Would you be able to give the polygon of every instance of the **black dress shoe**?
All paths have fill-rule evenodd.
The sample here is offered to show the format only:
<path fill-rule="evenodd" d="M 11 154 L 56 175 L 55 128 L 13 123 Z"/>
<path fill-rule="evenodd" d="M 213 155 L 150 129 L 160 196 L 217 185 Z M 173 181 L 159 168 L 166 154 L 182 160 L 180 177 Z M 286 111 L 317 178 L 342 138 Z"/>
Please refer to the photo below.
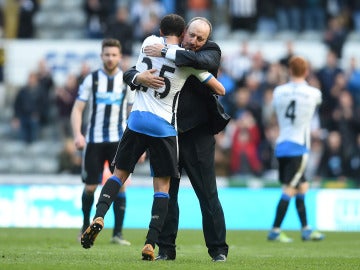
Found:
<path fill-rule="evenodd" d="M 215 262 L 226 262 L 226 258 L 227 259 L 225 255 L 221 254 L 218 255 L 214 257 L 213 257 L 212 261 Z"/>
<path fill-rule="evenodd" d="M 175 257 L 171 257 L 166 254 L 158 254 L 158 256 L 154 259 L 158 261 L 163 260 L 175 260 Z"/>

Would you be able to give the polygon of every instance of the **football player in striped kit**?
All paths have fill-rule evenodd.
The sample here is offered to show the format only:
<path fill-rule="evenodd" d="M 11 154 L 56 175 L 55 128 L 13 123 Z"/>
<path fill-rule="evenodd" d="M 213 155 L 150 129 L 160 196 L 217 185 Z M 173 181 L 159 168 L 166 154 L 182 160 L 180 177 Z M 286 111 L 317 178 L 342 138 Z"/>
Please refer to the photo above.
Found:
<path fill-rule="evenodd" d="M 83 225 L 81 231 L 81 235 L 90 224 L 90 214 L 92 206 L 94 202 L 94 193 L 98 185 L 101 184 L 105 163 L 111 164 L 115 155 L 118 144 L 122 136 L 126 126 L 126 121 L 132 105 L 134 94 L 123 82 L 123 72 L 119 67 L 121 59 L 121 45 L 119 41 L 115 39 L 105 39 L 102 43 L 101 59 L 103 64 L 103 67 L 87 75 L 81 85 L 79 86 L 78 95 L 72 110 L 71 119 L 71 123 L 73 131 L 75 144 L 78 149 L 83 151 L 82 180 L 85 184 L 82 196 Z M 130 245 L 130 242 L 123 238 L 122 231 L 126 205 L 125 186 L 123 186 L 116 191 L 116 196 L 113 207 L 115 224 L 113 230 L 113 235 L 111 242 L 123 245 Z M 83 117 L 83 113 L 88 105 L 86 136 L 82 133 Z M 113 172 L 114 166 L 112 163 L 111 169 Z"/>
<path fill-rule="evenodd" d="M 136 91 L 134 102 L 128 121 L 128 125 L 121 140 L 117 153 L 115 170 L 102 189 L 97 206 L 96 214 L 92 223 L 82 236 L 82 246 L 89 249 L 104 225 L 104 217 L 116 195 L 114 191 L 124 184 L 130 174 L 134 169 L 137 160 L 145 150 L 149 151 L 153 180 L 154 192 L 150 224 L 142 254 L 142 260 L 155 260 L 154 249 L 167 213 L 169 194 L 170 177 L 179 177 L 178 162 L 177 127 L 176 115 L 178 99 L 182 87 L 189 75 L 194 75 L 202 82 L 207 84 L 216 94 L 225 95 L 225 89 L 217 79 L 209 72 L 188 67 L 180 68 L 176 67 L 175 63 L 167 59 L 158 57 L 147 57 L 143 51 L 144 47 L 151 44 L 164 43 L 167 47 L 179 47 L 185 28 L 185 21 L 181 16 L 174 14 L 169 14 L 162 19 L 160 25 L 160 37 L 150 36 L 144 40 L 136 66 L 137 70 L 141 71 L 153 69 L 158 70 L 156 75 L 164 78 L 165 84 L 161 89 L 143 88 Z"/>
<path fill-rule="evenodd" d="M 308 225 L 306 213 L 305 199 L 305 195 L 309 188 L 309 184 L 305 178 L 304 174 L 308 158 L 308 154 L 310 146 L 310 126 L 316 110 L 322 101 L 322 95 L 320 90 L 311 86 L 305 81 L 309 70 L 308 63 L 303 57 L 297 56 L 293 56 L 289 61 L 289 68 L 291 79 L 288 83 L 275 87 L 273 95 L 273 104 L 276 114 L 280 132 L 276 142 L 275 151 L 275 155 L 279 163 L 279 180 L 283 187 L 282 194 L 277 206 L 272 230 L 268 233 L 268 240 L 272 241 L 287 242 L 292 242 L 292 239 L 287 236 L 280 229 L 283 220 L 287 211 L 291 197 L 295 197 L 295 202 L 296 208 L 301 224 L 301 237 L 303 241 L 312 240 L 321 240 L 325 237 L 322 233 L 312 230 Z"/>

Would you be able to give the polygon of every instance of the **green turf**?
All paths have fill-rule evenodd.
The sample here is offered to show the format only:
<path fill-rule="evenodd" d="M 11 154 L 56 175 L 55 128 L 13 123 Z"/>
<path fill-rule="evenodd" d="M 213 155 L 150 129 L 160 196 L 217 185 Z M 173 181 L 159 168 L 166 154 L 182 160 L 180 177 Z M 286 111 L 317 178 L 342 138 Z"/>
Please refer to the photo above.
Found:
<path fill-rule="evenodd" d="M 73 270 L 80 269 L 124 269 L 128 270 L 137 269 L 170 269 L 174 270 L 181 269 L 189 270 L 222 269 L 275 269 L 279 270 L 300 269 L 328 270 L 333 269 L 360 269 L 360 233 L 344 233 L 326 232 L 326 239 L 321 242 L 301 242 L 299 232 L 293 231 L 288 232 L 289 236 L 294 238 L 294 243 L 275 243 L 266 241 L 267 231 L 228 231 L 227 240 L 230 247 L 228 259 L 226 263 L 213 263 L 207 253 L 201 230 L 180 230 L 178 237 L 177 259 L 173 261 L 148 262 L 140 259 L 146 230 L 125 230 L 126 238 L 133 243 L 130 247 L 119 246 L 109 243 L 111 232 L 108 228 L 101 232 L 92 248 L 87 250 L 83 249 L 77 241 L 76 237 L 78 231 L 74 229 L 40 229 L 0 228 L 0 269 L 38 269 L 69 269 Z"/>

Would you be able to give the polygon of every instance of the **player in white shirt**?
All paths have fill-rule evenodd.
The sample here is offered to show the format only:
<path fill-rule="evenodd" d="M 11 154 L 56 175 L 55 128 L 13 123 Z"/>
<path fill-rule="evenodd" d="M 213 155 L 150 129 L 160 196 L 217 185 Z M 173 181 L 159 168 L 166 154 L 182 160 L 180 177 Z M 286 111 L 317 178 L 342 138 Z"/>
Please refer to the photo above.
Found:
<path fill-rule="evenodd" d="M 167 49 L 181 49 L 178 44 L 167 44 L 165 37 L 151 36 L 144 40 L 136 66 L 136 70 L 140 72 L 151 69 L 156 69 L 159 71 L 153 74 L 165 78 L 165 86 L 159 89 L 155 89 L 144 87 L 140 91 L 136 91 L 135 100 L 128 122 L 128 127 L 132 130 L 152 136 L 159 137 L 174 136 L 177 134 L 176 129 L 176 116 L 179 93 L 186 80 L 191 75 L 195 75 L 201 82 L 205 83 L 212 79 L 213 84 L 217 84 L 216 80 L 212 74 L 207 71 L 199 70 L 189 67 L 177 68 L 174 62 L 165 58 L 159 57 L 149 57 L 143 52 L 143 48 L 148 45 L 157 44 L 165 44 Z M 225 89 L 219 85 L 213 90 L 220 95 L 225 95 Z"/>
<path fill-rule="evenodd" d="M 178 152 L 176 122 L 176 114 L 178 98 L 180 91 L 188 76 L 194 75 L 209 86 L 214 92 L 220 95 L 225 95 L 225 90 L 221 83 L 209 72 L 196 70 L 192 68 L 178 68 L 172 61 L 158 57 L 148 57 L 141 52 L 137 62 L 137 69 L 141 71 L 148 69 L 157 69 L 159 76 L 164 77 L 165 86 L 159 89 L 145 88 L 136 92 L 133 106 L 128 121 L 128 125 L 121 140 L 115 159 L 116 163 L 115 171 L 103 187 L 98 202 L 94 220 L 82 236 L 82 244 L 84 248 L 90 248 L 98 234 L 104 226 L 104 217 L 119 189 L 125 182 L 134 169 L 136 162 L 143 153 L 148 150 L 150 157 L 150 163 L 152 171 L 154 190 L 154 197 L 151 214 L 151 219 L 142 254 L 142 260 L 155 260 L 154 251 L 156 243 L 167 213 L 169 194 L 170 177 L 179 177 L 178 164 Z M 146 38 L 141 47 L 141 51 L 146 45 L 162 42 L 169 46 L 179 46 L 185 27 L 185 21 L 181 16 L 174 14 L 169 14 L 162 19 L 160 25 L 160 37 L 152 36 Z"/>
<path fill-rule="evenodd" d="M 305 80 L 308 74 L 308 64 L 306 60 L 299 56 L 294 56 L 289 61 L 289 70 L 291 79 L 288 83 L 279 86 L 274 89 L 273 98 L 273 104 L 277 118 L 279 127 L 279 135 L 276 142 L 275 153 L 279 163 L 279 178 L 280 182 L 283 186 L 283 191 L 276 210 L 276 214 L 272 229 L 268 235 L 268 240 L 284 242 L 292 242 L 292 239 L 288 237 L 282 232 L 280 228 L 288 208 L 289 203 L 291 198 L 295 196 L 296 200 L 295 203 L 301 225 L 301 236 L 302 240 L 322 240 L 325 236 L 319 232 L 313 231 L 308 225 L 304 198 L 309 186 L 304 174 L 307 163 L 310 146 L 310 126 L 316 110 L 322 101 L 322 95 L 320 90 L 309 85 Z"/>

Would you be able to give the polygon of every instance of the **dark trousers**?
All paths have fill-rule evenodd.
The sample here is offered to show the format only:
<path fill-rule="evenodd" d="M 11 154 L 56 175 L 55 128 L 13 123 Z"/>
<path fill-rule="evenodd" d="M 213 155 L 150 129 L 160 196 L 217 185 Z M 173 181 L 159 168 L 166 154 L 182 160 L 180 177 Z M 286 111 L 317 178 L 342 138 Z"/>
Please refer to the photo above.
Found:
<path fill-rule="evenodd" d="M 187 132 L 179 134 L 179 163 L 180 169 L 185 169 L 197 196 L 199 200 L 202 216 L 203 233 L 210 257 L 214 257 L 220 254 L 228 255 L 228 246 L 226 242 L 226 228 L 223 210 L 218 197 L 214 163 L 215 139 L 206 126 L 200 126 Z M 165 253 L 171 257 L 175 257 L 175 240 L 177 235 L 179 219 L 178 196 L 179 183 L 180 179 L 172 178 L 169 193 L 170 197 L 167 216 L 162 230 L 159 237 L 159 253 Z"/>

